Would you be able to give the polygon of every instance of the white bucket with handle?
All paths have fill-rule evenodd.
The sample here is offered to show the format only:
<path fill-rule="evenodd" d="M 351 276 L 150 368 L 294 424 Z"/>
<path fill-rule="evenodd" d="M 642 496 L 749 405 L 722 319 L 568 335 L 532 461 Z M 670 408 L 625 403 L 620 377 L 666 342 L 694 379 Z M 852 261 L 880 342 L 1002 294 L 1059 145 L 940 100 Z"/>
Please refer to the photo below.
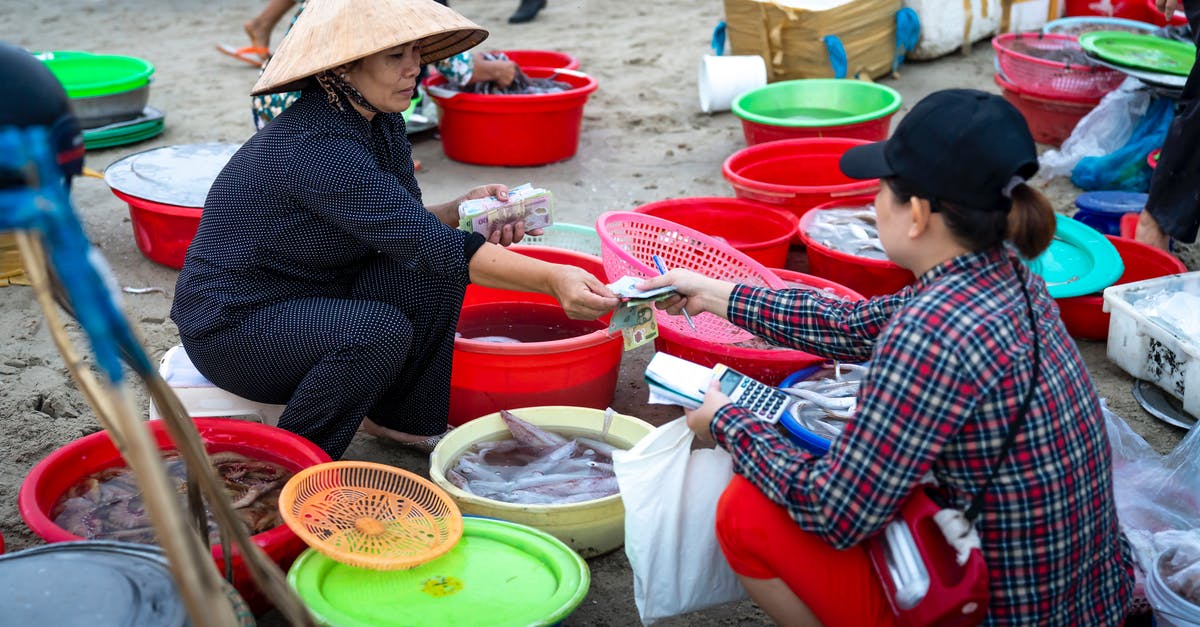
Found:
<path fill-rule="evenodd" d="M 703 112 L 710 113 L 728 111 L 734 99 L 743 93 L 767 84 L 767 69 L 762 57 L 755 55 L 718 56 L 707 55 L 702 58 L 699 67 L 698 83 L 700 107 Z"/>

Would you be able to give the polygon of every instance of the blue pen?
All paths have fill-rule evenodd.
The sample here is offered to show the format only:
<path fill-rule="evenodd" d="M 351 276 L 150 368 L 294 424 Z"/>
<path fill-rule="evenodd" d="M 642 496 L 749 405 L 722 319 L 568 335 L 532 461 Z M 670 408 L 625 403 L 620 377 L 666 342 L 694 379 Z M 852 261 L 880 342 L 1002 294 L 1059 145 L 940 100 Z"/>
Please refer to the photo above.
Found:
<path fill-rule="evenodd" d="M 663 261 L 656 253 L 652 258 L 661 276 L 662 275 L 667 273 L 666 267 Z M 684 308 L 683 314 L 690 327 L 695 331 L 697 328 L 689 313 Z"/>

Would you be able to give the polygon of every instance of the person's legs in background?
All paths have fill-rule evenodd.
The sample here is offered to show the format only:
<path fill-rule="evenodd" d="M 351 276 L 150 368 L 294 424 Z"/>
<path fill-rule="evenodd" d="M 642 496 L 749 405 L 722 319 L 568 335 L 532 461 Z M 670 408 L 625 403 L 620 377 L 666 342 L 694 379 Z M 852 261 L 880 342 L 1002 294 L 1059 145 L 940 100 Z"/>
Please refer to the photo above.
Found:
<path fill-rule="evenodd" d="M 508 19 L 508 23 L 525 23 L 533 20 L 537 15 L 547 4 L 547 0 L 521 0 L 516 10 Z"/>
<path fill-rule="evenodd" d="M 294 5 L 297 0 L 268 0 L 267 4 L 260 13 L 244 24 L 244 28 L 251 42 L 251 46 L 269 49 L 270 40 L 272 32 L 279 21 Z"/>
<path fill-rule="evenodd" d="M 1178 103 L 1176 114 L 1163 145 L 1159 160 L 1151 182 L 1150 192 L 1146 207 L 1140 216 L 1137 231 L 1137 240 L 1167 250 L 1170 238 L 1189 243 L 1195 241 L 1200 219 L 1200 199 L 1196 194 L 1200 179 L 1200 152 L 1194 149 L 1200 142 L 1200 63 L 1191 72 Z M 1184 5 L 1193 39 L 1200 43 L 1200 2 L 1193 0 Z"/>

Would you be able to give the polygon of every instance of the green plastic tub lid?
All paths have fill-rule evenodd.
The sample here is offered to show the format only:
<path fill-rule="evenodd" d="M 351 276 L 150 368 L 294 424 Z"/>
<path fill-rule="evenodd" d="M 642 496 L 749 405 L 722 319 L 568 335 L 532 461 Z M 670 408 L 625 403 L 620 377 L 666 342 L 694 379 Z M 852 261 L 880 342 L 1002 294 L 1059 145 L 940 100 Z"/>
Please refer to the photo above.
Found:
<path fill-rule="evenodd" d="M 1050 296 L 1054 298 L 1067 298 L 1097 293 L 1115 283 L 1124 272 L 1124 264 L 1117 250 L 1101 233 L 1082 223 L 1059 214 L 1055 217 L 1057 224 L 1054 238 L 1047 250 L 1034 260 L 1027 262 L 1028 267 L 1045 281 Z"/>
<path fill-rule="evenodd" d="M 1197 49 L 1194 44 L 1166 39 L 1157 36 L 1114 31 L 1093 31 L 1079 36 L 1079 44 L 1086 51 L 1106 61 L 1121 66 L 1182 76 L 1188 75 L 1195 61 Z"/>
<path fill-rule="evenodd" d="M 0 556 L 0 623 L 11 625 L 103 625 L 108 627 L 153 625 L 166 627 L 186 625 L 186 610 L 176 589 L 161 550 L 144 545 L 110 541 L 81 541 L 49 544 Z"/>
<path fill-rule="evenodd" d="M 129 195 L 159 203 L 185 207 L 201 208 L 214 180 L 240 146 L 236 144 L 207 143 L 165 146 L 132 154 L 113 163 L 105 169 L 105 181 L 112 188 Z"/>
<path fill-rule="evenodd" d="M 898 91 L 885 85 L 853 79 L 797 79 L 778 82 L 748 91 L 738 96 L 732 103 L 732 111 L 739 118 L 760 124 L 785 127 L 806 128 L 851 125 L 878 119 L 894 114 L 901 106 L 902 98 Z"/>
<path fill-rule="evenodd" d="M 80 98 L 109 95 L 137 89 L 145 85 L 154 71 L 153 65 L 143 59 L 118 55 L 82 54 L 84 55 L 58 55 L 42 61 L 63 85 L 70 98 Z"/>
<path fill-rule="evenodd" d="M 465 625 L 486 623 L 495 626 L 551 625 L 560 621 L 574 610 L 587 594 L 591 578 L 585 560 L 556 538 L 531 527 L 494 519 L 465 517 L 463 539 L 447 554 L 409 570 L 382 571 L 363 569 L 341 564 L 309 548 L 291 566 L 287 580 L 318 619 L 327 625 L 382 627 L 392 625 Z"/>
<path fill-rule="evenodd" d="M 127 144 L 150 138 L 162 133 L 164 129 L 164 112 L 156 108 L 148 106 L 143 109 L 142 114 L 134 119 L 85 130 L 82 132 L 85 148 L 94 149 Z"/>

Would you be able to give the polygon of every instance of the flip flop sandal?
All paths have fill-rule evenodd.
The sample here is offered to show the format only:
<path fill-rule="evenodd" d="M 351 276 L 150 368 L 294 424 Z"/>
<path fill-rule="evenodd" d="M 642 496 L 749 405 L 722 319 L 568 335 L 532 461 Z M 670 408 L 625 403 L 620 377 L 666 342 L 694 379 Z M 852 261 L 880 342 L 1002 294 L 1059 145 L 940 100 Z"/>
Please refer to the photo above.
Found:
<path fill-rule="evenodd" d="M 250 46 L 238 48 L 223 44 L 217 44 L 216 49 L 221 53 L 253 66 L 260 68 L 265 64 L 265 60 L 269 57 L 270 51 L 266 48 L 262 47 Z"/>

